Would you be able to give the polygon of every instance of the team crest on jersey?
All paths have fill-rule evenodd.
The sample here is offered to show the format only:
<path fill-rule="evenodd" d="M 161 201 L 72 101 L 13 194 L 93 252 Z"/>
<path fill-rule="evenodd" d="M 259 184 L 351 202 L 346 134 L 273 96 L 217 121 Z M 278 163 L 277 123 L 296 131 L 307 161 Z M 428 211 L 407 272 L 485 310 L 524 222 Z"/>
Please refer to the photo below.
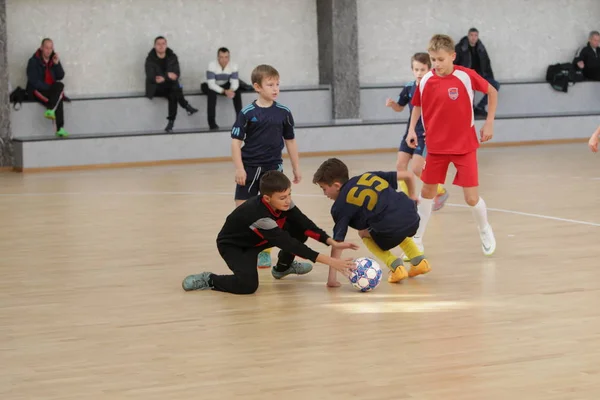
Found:
<path fill-rule="evenodd" d="M 452 87 L 448 89 L 448 94 L 451 100 L 455 100 L 459 97 L 459 93 L 458 88 L 454 87 Z"/>

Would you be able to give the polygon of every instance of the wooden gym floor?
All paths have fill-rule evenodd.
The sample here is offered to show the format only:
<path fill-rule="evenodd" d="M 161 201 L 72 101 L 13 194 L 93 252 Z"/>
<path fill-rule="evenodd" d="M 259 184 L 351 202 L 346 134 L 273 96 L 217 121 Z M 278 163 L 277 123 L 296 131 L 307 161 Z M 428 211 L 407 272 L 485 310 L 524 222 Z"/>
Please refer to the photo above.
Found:
<path fill-rule="evenodd" d="M 188 274 L 204 270 L 228 272 L 215 247 L 215 236 L 232 207 L 233 171 L 231 163 L 23 175 L 14 173 L 0 174 L 0 360 L 0 398 L 57 400 L 112 399 L 461 399 L 469 400 L 522 399 L 600 399 L 600 324 L 599 233 L 600 160 L 583 144 L 485 149 L 480 151 L 481 189 L 498 242 L 497 254 L 487 259 L 482 255 L 475 224 L 458 188 L 450 187 L 449 205 L 432 216 L 424 244 L 433 268 L 431 274 L 393 286 L 384 281 L 373 293 L 360 294 L 347 285 L 333 290 L 325 288 L 326 267 L 318 264 L 310 275 L 275 281 L 268 271 L 261 271 L 261 286 L 254 296 L 237 296 L 209 291 L 184 293 L 179 283 Z M 311 182 L 312 173 L 325 157 L 302 158 L 303 182 L 293 188 L 296 204 L 326 230 L 331 231 L 330 203 Z M 395 168 L 395 153 L 342 157 L 354 173 Z M 346 256 L 369 256 L 365 247 Z M 353 231 L 349 238 L 359 242 Z"/>

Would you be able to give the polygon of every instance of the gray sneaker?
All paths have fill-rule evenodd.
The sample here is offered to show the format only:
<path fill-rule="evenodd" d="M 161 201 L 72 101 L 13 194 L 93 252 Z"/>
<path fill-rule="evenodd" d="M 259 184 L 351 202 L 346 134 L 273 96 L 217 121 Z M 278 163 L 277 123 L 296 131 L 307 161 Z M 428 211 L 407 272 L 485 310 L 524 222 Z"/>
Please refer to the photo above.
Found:
<path fill-rule="evenodd" d="M 272 269 L 272 276 L 276 279 L 281 279 L 290 274 L 303 275 L 309 273 L 313 268 L 312 264 L 304 262 L 293 261 L 289 268 L 284 271 L 276 271 L 274 266 Z"/>
<path fill-rule="evenodd" d="M 186 291 L 199 290 L 203 290 L 212 289 L 209 283 L 210 279 L 211 272 L 200 272 L 202 273 L 187 276 L 182 282 L 182 288 Z"/>

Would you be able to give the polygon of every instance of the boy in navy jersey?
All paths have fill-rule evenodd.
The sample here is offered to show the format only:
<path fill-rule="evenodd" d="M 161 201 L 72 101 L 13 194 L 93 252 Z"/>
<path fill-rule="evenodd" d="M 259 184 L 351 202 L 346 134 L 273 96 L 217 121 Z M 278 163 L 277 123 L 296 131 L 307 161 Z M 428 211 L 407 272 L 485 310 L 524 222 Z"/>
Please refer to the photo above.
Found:
<path fill-rule="evenodd" d="M 291 199 L 291 181 L 280 171 L 268 171 L 259 182 L 261 195 L 253 197 L 233 211 L 228 217 L 217 237 L 217 246 L 220 254 L 234 275 L 217 275 L 210 272 L 204 272 L 186 277 L 181 284 L 185 291 L 210 289 L 237 294 L 253 294 L 257 289 L 260 282 L 256 265 L 256 258 L 260 251 L 270 246 L 276 246 L 282 249 L 277 265 L 273 267 L 272 274 L 275 279 L 281 279 L 290 274 L 304 275 L 313 269 L 310 263 L 294 261 L 295 254 L 311 261 L 327 264 L 335 271 L 348 275 L 357 265 L 351 260 L 335 259 L 315 251 L 304 244 L 308 237 L 338 249 L 357 249 L 358 245 L 333 240 L 294 205 Z"/>
<path fill-rule="evenodd" d="M 430 266 L 423 253 L 416 245 L 411 238 L 418 229 L 420 220 L 415 201 L 402 192 L 397 192 L 398 180 L 405 181 L 411 194 L 414 190 L 414 179 L 412 173 L 408 171 L 378 172 L 369 172 L 350 178 L 347 166 L 339 159 L 333 158 L 324 162 L 314 174 L 313 183 L 318 184 L 326 196 L 335 201 L 330 211 L 334 221 L 334 240 L 344 242 L 348 227 L 358 230 L 359 235 L 369 250 L 387 265 L 390 270 L 388 282 L 394 283 L 429 272 Z M 412 264 L 408 273 L 403 265 L 403 260 L 389 251 L 396 246 L 400 247 Z M 327 285 L 331 287 L 339 286 L 334 269 L 330 269 Z M 342 248 L 332 248 L 331 258 L 341 257 Z"/>
<path fill-rule="evenodd" d="M 288 108 L 276 101 L 279 93 L 279 72 L 270 65 L 259 65 L 252 71 L 251 78 L 254 89 L 258 94 L 258 98 L 240 112 L 231 132 L 232 144 L 232 156 L 235 167 L 235 179 L 236 183 L 235 198 L 236 208 L 250 198 L 259 194 L 259 183 L 263 174 L 272 170 L 283 171 L 282 151 L 285 143 L 292 166 L 294 178 L 294 183 L 299 183 L 301 179 L 297 146 L 295 139 L 293 116 Z M 258 254 L 258 268 L 271 268 L 271 261 L 270 248 Z"/>
<path fill-rule="evenodd" d="M 410 114 L 405 134 L 401 141 L 399 149 L 396 167 L 398 171 L 406 171 L 408 168 L 408 163 L 412 158 L 412 171 L 420 178 L 425 161 L 426 144 L 425 131 L 421 119 L 417 123 L 415 130 L 417 134 L 417 147 L 413 148 L 409 147 L 406 140 L 410 123 Z M 390 99 L 386 100 L 386 106 L 391 108 L 397 112 L 402 112 L 407 105 L 412 113 L 412 107 L 411 101 L 418 86 L 422 78 L 431 68 L 431 61 L 428 53 L 419 52 L 413 55 L 411 59 L 411 67 L 415 80 L 407 83 L 401 92 L 397 101 Z M 449 195 L 443 185 L 438 185 L 437 192 L 434 203 L 433 212 L 441 209 L 445 203 Z M 399 181 L 403 192 L 408 194 L 407 188 L 403 181 Z"/>

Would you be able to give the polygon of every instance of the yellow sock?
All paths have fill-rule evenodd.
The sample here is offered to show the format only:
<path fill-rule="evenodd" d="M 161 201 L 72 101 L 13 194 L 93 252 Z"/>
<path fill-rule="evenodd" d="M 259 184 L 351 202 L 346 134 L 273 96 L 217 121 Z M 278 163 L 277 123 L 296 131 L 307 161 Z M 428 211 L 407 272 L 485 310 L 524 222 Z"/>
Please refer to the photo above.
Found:
<path fill-rule="evenodd" d="M 405 182 L 401 180 L 400 182 L 399 180 L 399 186 L 402 192 L 405 192 L 403 193 L 408 194 L 408 188 Z"/>
<path fill-rule="evenodd" d="M 400 245 L 400 247 L 407 257 L 411 261 L 415 259 L 419 261 L 423 258 L 423 253 L 414 242 L 411 237 L 407 237 Z"/>
<path fill-rule="evenodd" d="M 362 238 L 362 240 L 365 244 L 371 253 L 384 262 L 389 269 L 392 270 L 392 264 L 398 257 L 393 254 L 389 251 L 384 251 L 376 244 L 372 238 L 371 237 Z"/>
<path fill-rule="evenodd" d="M 442 186 L 444 185 L 438 184 L 437 189 L 437 194 L 440 195 L 444 193 L 445 192 L 445 188 Z"/>

